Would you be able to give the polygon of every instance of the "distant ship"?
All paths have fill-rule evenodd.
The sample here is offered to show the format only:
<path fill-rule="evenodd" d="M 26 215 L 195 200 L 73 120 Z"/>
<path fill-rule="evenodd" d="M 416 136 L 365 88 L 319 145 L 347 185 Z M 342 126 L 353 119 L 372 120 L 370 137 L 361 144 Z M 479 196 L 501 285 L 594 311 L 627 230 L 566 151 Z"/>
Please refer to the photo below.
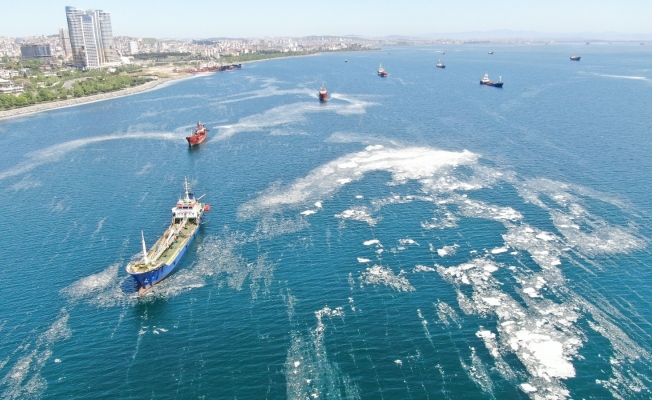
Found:
<path fill-rule="evenodd" d="M 489 51 L 488 54 L 491 55 L 495 53 L 493 51 Z"/>
<path fill-rule="evenodd" d="M 240 63 L 241 64 L 236 64 L 224 65 L 220 67 L 220 71 L 224 72 L 236 70 L 234 69 L 240 69 L 242 68 L 242 64 Z"/>
<path fill-rule="evenodd" d="M 499 78 L 499 82 L 494 82 L 489 79 L 488 73 L 487 72 L 481 80 L 480 79 L 480 84 L 485 85 L 492 86 L 500 88 L 503 86 L 502 77 Z"/>
<path fill-rule="evenodd" d="M 437 64 L 436 65 L 437 68 L 445 68 L 445 64 L 442 62 L 440 61 L 442 60 L 438 60 Z"/>
<path fill-rule="evenodd" d="M 322 102 L 326 102 L 328 99 L 328 94 L 327 90 L 323 84 L 321 88 L 319 91 L 319 100 Z"/>
<path fill-rule="evenodd" d="M 185 184 L 185 197 L 178 200 L 176 206 L 172 208 L 172 222 L 165 232 L 149 250 L 147 250 L 143 233 L 141 231 L 143 255 L 141 259 L 129 263 L 126 268 L 126 272 L 134 278 L 138 285 L 138 294 L 142 295 L 154 285 L 169 275 L 176 267 L 194 238 L 203 220 L 204 213 L 210 210 L 210 206 L 199 202 L 192 192 L 186 179 Z"/>
<path fill-rule="evenodd" d="M 382 77 L 387 77 L 388 74 L 382 66 L 382 64 L 381 63 L 378 69 L 378 75 Z"/>
<path fill-rule="evenodd" d="M 344 61 L 345 63 L 348 62 L 348 59 L 345 59 Z"/>
<path fill-rule="evenodd" d="M 581 56 L 572 55 L 570 58 L 570 60 L 575 61 L 580 61 L 581 57 Z"/>
<path fill-rule="evenodd" d="M 188 142 L 189 146 L 193 146 L 202 143 L 205 139 L 207 135 L 206 135 L 209 130 L 204 125 L 199 122 L 198 122 L 195 130 L 191 136 L 185 137 Z"/>

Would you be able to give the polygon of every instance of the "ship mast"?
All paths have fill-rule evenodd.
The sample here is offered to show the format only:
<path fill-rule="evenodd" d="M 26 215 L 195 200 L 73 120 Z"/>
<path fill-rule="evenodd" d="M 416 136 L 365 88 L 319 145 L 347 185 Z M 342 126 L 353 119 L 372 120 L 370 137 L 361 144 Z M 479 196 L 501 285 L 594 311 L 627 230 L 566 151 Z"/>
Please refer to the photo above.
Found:
<path fill-rule="evenodd" d="M 148 264 L 149 262 L 147 255 L 146 245 L 145 243 L 144 234 L 142 230 L 141 232 L 142 241 L 143 253 L 143 260 L 145 264 Z"/>
<path fill-rule="evenodd" d="M 189 197 L 189 189 L 188 185 L 187 176 L 184 181 L 185 185 L 185 199 L 188 199 Z"/>

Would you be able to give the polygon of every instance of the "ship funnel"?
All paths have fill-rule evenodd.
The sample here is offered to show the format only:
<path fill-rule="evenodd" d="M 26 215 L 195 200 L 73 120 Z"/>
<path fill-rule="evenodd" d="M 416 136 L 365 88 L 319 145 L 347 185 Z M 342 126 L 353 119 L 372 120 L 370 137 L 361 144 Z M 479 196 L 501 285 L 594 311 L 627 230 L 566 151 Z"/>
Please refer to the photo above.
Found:
<path fill-rule="evenodd" d="M 147 251 L 145 242 L 144 235 L 143 231 L 141 231 L 142 242 L 143 252 L 143 262 L 144 260 L 145 264 L 148 264 L 149 262 L 147 255 Z"/>

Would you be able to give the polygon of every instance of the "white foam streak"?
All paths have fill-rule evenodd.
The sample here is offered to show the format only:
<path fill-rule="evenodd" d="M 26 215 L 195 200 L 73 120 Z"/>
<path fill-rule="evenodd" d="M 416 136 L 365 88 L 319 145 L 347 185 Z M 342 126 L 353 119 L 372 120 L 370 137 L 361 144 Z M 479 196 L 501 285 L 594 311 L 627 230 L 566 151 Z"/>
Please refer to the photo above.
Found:
<path fill-rule="evenodd" d="M 139 133 L 137 134 L 111 135 L 81 139 L 71 141 L 51 146 L 47 148 L 27 153 L 25 156 L 28 160 L 19 163 L 13 168 L 0 172 L 0 180 L 26 173 L 42 165 L 59 161 L 67 154 L 90 144 L 113 140 L 146 139 L 171 140 L 177 141 L 184 138 L 181 135 L 170 133 Z"/>
<path fill-rule="evenodd" d="M 56 342 L 70 338 L 71 332 L 67 325 L 69 317 L 68 311 L 62 309 L 56 321 L 44 332 L 38 337 L 33 346 L 29 345 L 25 346 L 25 355 L 18 359 L 11 369 L 0 382 L 5 388 L 1 398 L 8 399 L 40 398 L 47 387 L 47 381 L 40 375 L 41 371 L 53 353 L 52 347 Z"/>
<path fill-rule="evenodd" d="M 310 113 L 325 112 L 333 112 L 340 115 L 352 115 L 365 113 L 367 107 L 374 103 L 341 96 L 339 98 L 346 101 L 346 103 L 340 103 L 330 102 L 327 106 L 316 102 L 302 102 L 284 105 L 273 108 L 259 114 L 252 115 L 242 118 L 235 124 L 219 126 L 215 140 L 223 140 L 243 132 L 252 132 L 261 131 L 266 129 L 283 125 L 297 124 L 306 120 L 305 115 Z"/>
<path fill-rule="evenodd" d="M 241 216 L 248 217 L 261 212 L 271 212 L 286 207 L 294 207 L 298 205 L 323 199 L 331 195 L 341 187 L 343 183 L 353 182 L 362 179 L 367 173 L 375 171 L 386 171 L 391 173 L 394 183 L 404 183 L 409 180 L 416 180 L 430 176 L 445 168 L 453 168 L 459 165 L 474 163 L 478 157 L 474 154 L 467 151 L 457 153 L 422 147 L 400 148 L 385 148 L 381 146 L 369 146 L 363 151 L 343 156 L 311 171 L 306 177 L 298 179 L 286 189 L 272 188 L 266 193 L 240 207 L 239 212 Z"/>

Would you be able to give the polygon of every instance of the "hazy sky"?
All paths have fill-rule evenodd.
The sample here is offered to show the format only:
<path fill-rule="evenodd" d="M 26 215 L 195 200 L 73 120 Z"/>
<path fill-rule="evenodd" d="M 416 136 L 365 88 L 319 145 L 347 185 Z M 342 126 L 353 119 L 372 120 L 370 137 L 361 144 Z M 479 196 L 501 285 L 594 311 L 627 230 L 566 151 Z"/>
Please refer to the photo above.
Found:
<path fill-rule="evenodd" d="M 49 0 L 0 0 L 0 36 L 15 37 L 57 33 L 59 27 L 66 27 L 65 5 L 86 9 L 100 9 L 111 13 L 114 35 L 166 38 L 246 37 L 267 36 L 345 35 L 352 34 L 371 36 L 404 35 L 420 36 L 441 33 L 496 30 L 501 29 L 562 33 L 595 32 L 613 32 L 652 34 L 652 0 L 454 0 L 227 0 L 77 0 L 71 1 Z"/>

